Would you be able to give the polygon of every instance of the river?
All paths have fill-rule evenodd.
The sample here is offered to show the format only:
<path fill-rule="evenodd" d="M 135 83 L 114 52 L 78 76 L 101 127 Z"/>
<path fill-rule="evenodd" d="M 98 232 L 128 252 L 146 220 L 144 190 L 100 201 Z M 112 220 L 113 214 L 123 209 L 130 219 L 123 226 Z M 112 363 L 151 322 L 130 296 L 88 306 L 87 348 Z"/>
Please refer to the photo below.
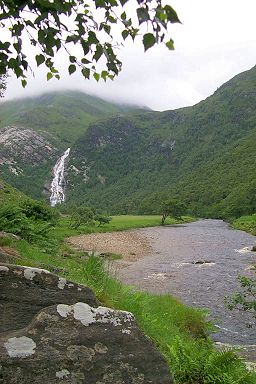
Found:
<path fill-rule="evenodd" d="M 126 265 L 116 272 L 118 277 L 123 283 L 136 286 L 142 290 L 160 294 L 168 293 L 180 299 L 187 304 L 195 307 L 209 309 L 211 314 L 210 318 L 218 328 L 218 332 L 212 336 L 215 341 L 237 345 L 256 344 L 256 326 L 249 328 L 244 325 L 251 320 L 247 312 L 229 311 L 224 305 L 224 297 L 238 290 L 239 286 L 237 279 L 238 273 L 256 276 L 250 268 L 256 261 L 256 253 L 246 249 L 256 243 L 256 237 L 241 231 L 231 229 L 226 223 L 220 220 L 201 220 L 192 223 L 170 226 L 147 228 L 139 230 L 149 241 L 152 251 L 150 255 Z"/>

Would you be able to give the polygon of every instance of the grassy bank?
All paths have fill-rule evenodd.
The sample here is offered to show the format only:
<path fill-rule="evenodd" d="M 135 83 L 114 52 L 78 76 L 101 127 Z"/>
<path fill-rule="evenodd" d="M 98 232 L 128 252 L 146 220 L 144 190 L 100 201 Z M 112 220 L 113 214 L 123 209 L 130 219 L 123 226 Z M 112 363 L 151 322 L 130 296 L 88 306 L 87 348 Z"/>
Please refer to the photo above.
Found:
<path fill-rule="evenodd" d="M 140 326 L 146 334 L 157 346 L 165 356 L 176 384 L 213 384 L 217 383 L 224 384 L 256 384 L 256 375 L 247 372 L 244 365 L 232 351 L 217 352 L 212 343 L 206 336 L 210 326 L 207 324 L 205 312 L 188 307 L 169 295 L 155 295 L 137 291 L 131 287 L 124 286 L 118 281 L 108 275 L 101 259 L 94 257 L 86 257 L 85 252 L 72 250 L 62 246 L 55 254 L 44 253 L 36 245 L 32 246 L 24 240 L 4 239 L 5 245 L 15 247 L 22 255 L 19 264 L 46 268 L 68 279 L 90 286 L 103 305 L 132 312 Z"/>
<path fill-rule="evenodd" d="M 70 220 L 69 216 L 62 216 L 59 221 L 57 225 L 53 230 L 53 236 L 58 239 L 61 240 L 69 236 L 74 236 L 80 234 L 99 233 L 119 231 L 127 230 L 132 229 L 149 227 L 158 226 L 161 224 L 161 215 L 120 215 L 118 216 L 111 216 L 111 220 L 110 223 L 102 226 L 92 225 L 81 225 L 78 229 L 74 229 L 70 228 Z M 189 216 L 182 216 L 183 221 L 168 217 L 166 220 L 166 225 L 170 225 L 186 223 L 194 221 L 195 219 Z"/>
<path fill-rule="evenodd" d="M 157 225 L 160 221 L 160 216 L 120 216 L 113 218 L 110 224 L 103 227 L 94 226 L 72 231 L 69 227 L 69 217 L 63 217 L 51 231 L 45 245 L 31 244 L 24 240 L 16 240 L 12 238 L 0 238 L 0 245 L 14 248 L 20 253 L 21 257 L 16 263 L 45 268 L 66 278 L 89 286 L 93 289 L 98 299 L 103 305 L 132 312 L 143 331 L 148 335 L 166 357 L 176 384 L 256 384 L 256 375 L 247 372 L 244 365 L 232 351 L 221 352 L 215 351 L 213 344 L 206 336 L 209 329 L 205 312 L 188 307 L 169 295 L 156 295 L 144 293 L 123 285 L 108 274 L 106 266 L 108 262 L 96 257 L 89 257 L 85 252 L 74 250 L 64 243 L 62 238 L 84 232 L 103 232 Z"/>
<path fill-rule="evenodd" d="M 256 236 L 256 214 L 252 214 L 254 215 L 247 216 L 243 216 L 237 219 L 232 222 L 232 226 L 233 228 L 242 230 L 252 234 L 252 235 Z"/>

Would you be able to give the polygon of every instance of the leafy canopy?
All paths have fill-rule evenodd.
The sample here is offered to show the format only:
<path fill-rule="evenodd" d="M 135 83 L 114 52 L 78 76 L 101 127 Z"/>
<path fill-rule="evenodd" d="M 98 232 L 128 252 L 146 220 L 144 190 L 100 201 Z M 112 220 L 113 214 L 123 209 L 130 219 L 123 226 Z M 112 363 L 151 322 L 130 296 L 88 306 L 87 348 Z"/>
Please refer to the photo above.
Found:
<path fill-rule="evenodd" d="M 168 25 L 180 22 L 174 9 L 169 5 L 163 5 L 161 0 L 136 0 L 137 5 L 136 14 L 131 17 L 127 14 L 128 4 L 131 8 L 131 0 L 97 0 L 93 1 L 87 0 L 27 0 L 1 0 L 0 5 L 0 24 L 3 37 L 0 38 L 0 76 L 12 71 L 22 81 L 22 85 L 26 86 L 26 73 L 31 67 L 32 62 L 27 55 L 26 45 L 29 41 L 34 48 L 36 62 L 38 66 L 43 65 L 47 68 L 47 79 L 54 77 L 59 79 L 59 72 L 54 63 L 57 52 L 62 48 L 69 57 L 68 70 L 70 75 L 78 69 L 82 72 L 84 78 L 89 79 L 92 75 L 97 81 L 101 78 L 105 80 L 109 78 L 113 79 L 121 69 L 122 64 L 116 53 L 119 44 L 129 37 L 133 40 L 139 35 L 143 34 L 142 39 L 145 51 L 158 43 L 163 43 L 170 49 L 174 49 L 173 40 L 168 37 Z"/>
<path fill-rule="evenodd" d="M 185 213 L 186 209 L 186 208 L 185 204 L 177 199 L 169 199 L 171 200 L 164 201 L 162 204 L 162 215 L 161 224 L 164 225 L 165 221 L 168 216 L 170 216 L 176 219 L 181 220 L 182 220 L 181 215 Z"/>

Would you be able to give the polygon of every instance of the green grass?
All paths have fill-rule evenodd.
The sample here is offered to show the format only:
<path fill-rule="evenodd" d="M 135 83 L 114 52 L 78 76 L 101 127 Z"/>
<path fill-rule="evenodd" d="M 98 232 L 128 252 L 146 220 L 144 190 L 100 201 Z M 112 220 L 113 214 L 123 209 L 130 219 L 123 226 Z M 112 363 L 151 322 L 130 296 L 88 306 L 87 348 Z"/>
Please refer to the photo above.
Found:
<path fill-rule="evenodd" d="M 10 185 L 5 182 L 1 179 L 0 180 L 0 206 L 3 204 L 11 203 L 15 203 L 19 202 L 23 200 L 29 199 L 26 195 L 14 188 Z"/>
<path fill-rule="evenodd" d="M 256 236 L 256 214 L 252 214 L 254 215 L 244 216 L 243 216 L 237 219 L 232 222 L 232 226 L 233 228 L 242 230 L 252 234 L 252 235 Z"/>
<path fill-rule="evenodd" d="M 112 216 L 110 223 L 99 227 L 97 225 L 89 226 L 82 225 L 77 229 L 73 229 L 69 227 L 70 221 L 69 216 L 62 216 L 57 226 L 53 229 L 53 233 L 54 237 L 60 240 L 64 239 L 66 237 L 73 236 L 81 234 L 98 233 L 120 231 L 132 229 L 159 226 L 161 222 L 161 215 L 120 215 L 118 216 Z M 189 216 L 184 216 L 182 221 L 176 220 L 172 218 L 166 218 L 166 225 L 181 224 L 194 221 L 195 219 Z"/>
<path fill-rule="evenodd" d="M 52 234 L 58 234 L 57 238 L 53 238 L 57 245 L 54 251 L 30 244 L 26 240 L 2 239 L 3 245 L 11 246 L 18 250 L 21 256 L 19 264 L 44 268 L 61 275 L 70 280 L 87 285 L 93 289 L 99 301 L 106 306 L 132 312 L 141 328 L 165 356 L 176 384 L 256 384 L 256 374 L 246 372 L 245 366 L 235 353 L 230 351 L 222 352 L 217 352 L 207 334 L 211 327 L 207 322 L 207 312 L 188 307 L 170 295 L 155 295 L 139 291 L 132 287 L 126 286 L 108 274 L 108 263 L 97 257 L 91 257 L 85 252 L 72 249 L 62 241 L 64 235 L 73 235 L 78 232 L 68 228 L 68 217 L 62 217 L 61 222 Z M 91 227 L 95 231 L 110 231 L 156 225 L 160 222 L 160 216 L 119 216 L 113 218 L 111 225 L 103 227 Z"/>
<path fill-rule="evenodd" d="M 232 351 L 217 352 L 210 339 L 206 336 L 210 326 L 206 321 L 206 312 L 188 307 L 169 295 L 155 295 L 138 291 L 132 287 L 122 285 L 120 282 L 109 276 L 104 267 L 102 260 L 96 257 L 86 257 L 86 253 L 69 250 L 67 246 L 60 248 L 58 254 L 50 255 L 39 250 L 36 246 L 32 246 L 23 240 L 17 241 L 11 240 L 16 249 L 23 255 L 20 264 L 46 268 L 54 272 L 59 271 L 62 276 L 73 281 L 84 284 L 92 288 L 103 305 L 114 308 L 129 311 L 134 314 L 139 325 L 145 333 L 155 344 L 164 355 L 169 365 L 175 384 L 239 384 L 256 384 L 256 374 L 247 372 L 243 363 Z"/>

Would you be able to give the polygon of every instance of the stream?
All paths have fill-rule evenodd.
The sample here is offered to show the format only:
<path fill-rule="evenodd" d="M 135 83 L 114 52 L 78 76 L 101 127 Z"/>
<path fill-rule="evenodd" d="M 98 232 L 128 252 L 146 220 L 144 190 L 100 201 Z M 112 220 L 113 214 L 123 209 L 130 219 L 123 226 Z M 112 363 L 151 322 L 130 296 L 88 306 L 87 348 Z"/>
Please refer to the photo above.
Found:
<path fill-rule="evenodd" d="M 155 293 L 162 294 L 168 293 L 182 300 L 187 305 L 210 310 L 210 318 L 217 327 L 218 331 L 211 336 L 217 342 L 226 343 L 234 345 L 243 345 L 256 344 L 256 326 L 249 328 L 245 324 L 252 320 L 248 313 L 235 310 L 231 311 L 226 308 L 224 302 L 224 297 L 238 291 L 239 285 L 237 278 L 238 273 L 255 277 L 255 273 L 249 268 L 256 263 L 256 253 L 249 250 L 252 245 L 256 243 L 256 237 L 241 231 L 231 229 L 226 223 L 220 220 L 212 220 L 208 219 L 186 224 L 149 228 L 139 230 L 148 240 L 152 248 L 151 255 L 131 263 L 127 263 L 121 268 L 116 271 L 117 276 L 123 283 L 136 286 L 140 289 Z"/>

